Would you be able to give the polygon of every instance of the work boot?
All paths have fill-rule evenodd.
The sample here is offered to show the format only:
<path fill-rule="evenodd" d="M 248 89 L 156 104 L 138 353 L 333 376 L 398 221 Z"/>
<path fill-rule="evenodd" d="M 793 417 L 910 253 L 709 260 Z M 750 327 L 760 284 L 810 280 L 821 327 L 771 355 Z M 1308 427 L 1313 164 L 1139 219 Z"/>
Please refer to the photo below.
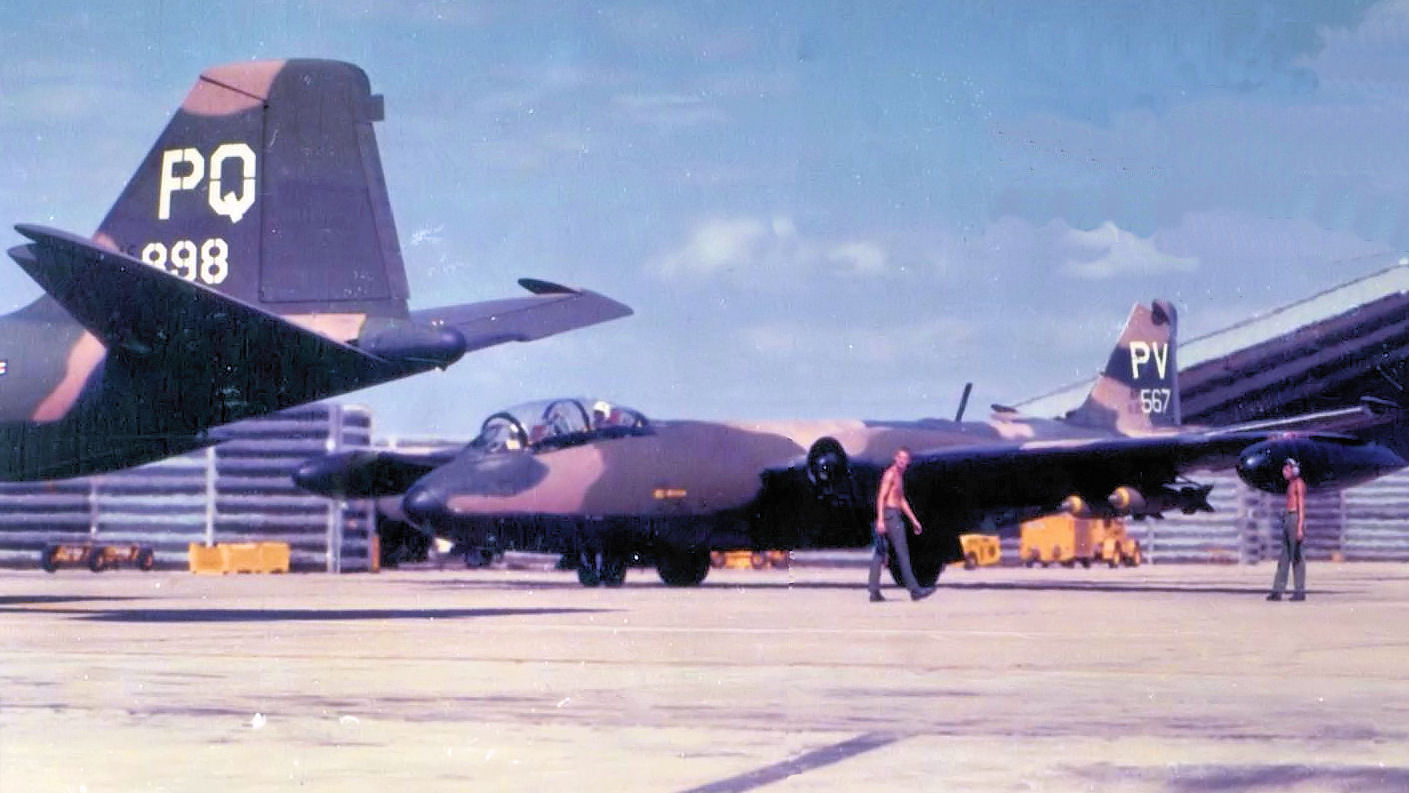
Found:
<path fill-rule="evenodd" d="M 933 595 L 935 591 L 935 587 L 924 587 L 910 592 L 912 601 L 918 601 Z"/>
<path fill-rule="evenodd" d="M 882 602 L 886 599 L 878 592 L 871 592 L 869 598 L 870 602 Z"/>
<path fill-rule="evenodd" d="M 1271 601 L 1278 601 L 1282 600 L 1282 595 L 1277 592 L 1273 592 L 1266 597 L 1266 600 Z"/>

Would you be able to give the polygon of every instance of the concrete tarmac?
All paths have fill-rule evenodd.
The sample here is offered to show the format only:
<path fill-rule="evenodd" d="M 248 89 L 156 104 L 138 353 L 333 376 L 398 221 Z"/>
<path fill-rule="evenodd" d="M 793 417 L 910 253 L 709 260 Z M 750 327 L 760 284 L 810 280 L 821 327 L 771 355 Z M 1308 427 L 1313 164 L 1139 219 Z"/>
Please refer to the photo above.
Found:
<path fill-rule="evenodd" d="M 1307 603 L 1263 601 L 1273 566 L 949 570 L 934 598 L 916 604 L 893 588 L 886 603 L 867 603 L 863 569 L 716 570 L 699 590 L 669 590 L 649 570 L 633 571 L 625 588 L 584 590 L 569 573 L 511 570 L 385 572 L 381 574 L 200 577 L 181 572 L 0 572 L 0 791 L 613 791 L 1172 791 L 1409 791 L 1409 565 L 1312 563 Z"/>

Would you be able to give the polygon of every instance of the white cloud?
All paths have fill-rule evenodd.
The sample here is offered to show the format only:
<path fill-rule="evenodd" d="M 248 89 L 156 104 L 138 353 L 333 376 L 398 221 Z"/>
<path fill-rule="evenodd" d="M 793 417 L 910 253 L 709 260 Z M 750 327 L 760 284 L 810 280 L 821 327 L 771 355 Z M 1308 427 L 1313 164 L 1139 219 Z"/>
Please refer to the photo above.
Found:
<path fill-rule="evenodd" d="M 1063 259 L 1061 270 L 1064 274 L 1083 279 L 1102 280 L 1128 275 L 1150 275 L 1172 272 L 1190 272 L 1198 268 L 1198 259 L 1191 257 L 1175 257 L 1160 251 L 1152 239 L 1142 238 L 1108 221 L 1093 230 L 1069 229 L 1059 242 Z"/>
<path fill-rule="evenodd" d="M 760 220 L 748 218 L 721 219 L 708 220 L 697 226 L 683 245 L 658 259 L 651 268 L 658 275 L 669 278 L 680 276 L 711 276 L 737 269 L 751 268 L 765 258 L 769 247 L 777 248 L 779 241 Z"/>
<path fill-rule="evenodd" d="M 714 218 L 698 223 L 684 243 L 650 262 L 647 269 L 658 277 L 673 279 L 685 277 L 701 280 L 718 279 L 777 285 L 777 280 L 822 274 L 872 276 L 886 273 L 889 254 L 879 243 L 862 240 L 827 242 L 803 237 L 790 217 L 776 216 L 766 221 L 747 217 Z"/>

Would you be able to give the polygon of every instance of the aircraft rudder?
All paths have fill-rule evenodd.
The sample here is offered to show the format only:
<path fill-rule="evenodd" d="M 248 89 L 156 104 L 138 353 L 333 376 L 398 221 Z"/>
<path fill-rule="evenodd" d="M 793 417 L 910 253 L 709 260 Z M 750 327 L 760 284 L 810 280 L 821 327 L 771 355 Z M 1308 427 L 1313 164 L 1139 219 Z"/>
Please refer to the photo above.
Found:
<path fill-rule="evenodd" d="M 408 287 L 371 123 L 382 119 L 382 97 L 372 94 L 366 74 L 354 65 L 335 61 L 291 60 L 236 63 L 204 70 L 99 227 L 94 241 L 158 268 L 281 315 L 348 315 L 405 317 Z"/>
<path fill-rule="evenodd" d="M 1149 305 L 1136 303 L 1101 374 L 1097 378 L 1084 403 L 1065 418 L 1070 423 L 1107 428 L 1126 433 L 1132 433 L 1179 426 L 1181 422 L 1177 356 L 1177 311 L 1169 301 L 1155 300 Z"/>

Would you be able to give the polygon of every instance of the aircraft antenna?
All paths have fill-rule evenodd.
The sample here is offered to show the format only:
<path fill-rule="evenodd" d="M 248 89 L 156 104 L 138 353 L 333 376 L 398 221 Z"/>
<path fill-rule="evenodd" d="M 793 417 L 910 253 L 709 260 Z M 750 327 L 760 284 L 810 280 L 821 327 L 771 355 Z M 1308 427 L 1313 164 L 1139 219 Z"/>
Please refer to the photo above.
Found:
<path fill-rule="evenodd" d="M 973 382 L 967 382 L 964 387 L 958 409 L 956 413 L 955 422 L 958 423 L 962 420 L 973 385 Z"/>

